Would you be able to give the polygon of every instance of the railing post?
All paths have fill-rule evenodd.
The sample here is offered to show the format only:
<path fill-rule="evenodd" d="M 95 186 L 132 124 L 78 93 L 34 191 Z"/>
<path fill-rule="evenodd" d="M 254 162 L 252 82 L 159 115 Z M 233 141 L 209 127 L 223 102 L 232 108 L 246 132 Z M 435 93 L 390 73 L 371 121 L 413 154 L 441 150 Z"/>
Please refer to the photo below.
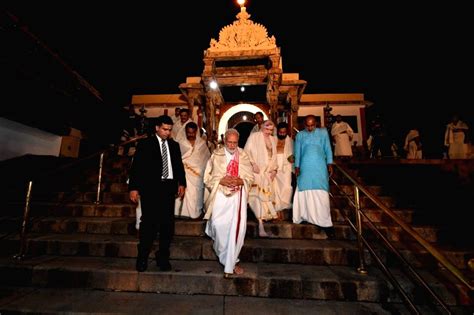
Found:
<path fill-rule="evenodd" d="M 30 209 L 31 192 L 32 190 L 33 181 L 29 181 L 28 187 L 26 195 L 25 205 L 23 219 L 20 234 L 20 246 L 19 253 L 13 257 L 16 259 L 21 260 L 25 257 L 27 250 L 27 227 Z"/>
<path fill-rule="evenodd" d="M 357 233 L 357 237 L 359 256 L 359 266 L 357 269 L 358 272 L 362 274 L 366 274 L 368 273 L 365 267 L 364 258 L 364 251 L 362 237 L 362 222 L 360 210 L 361 209 L 360 204 L 360 198 L 359 189 L 355 184 L 354 189 L 354 195 L 356 210 L 356 215 Z"/>
<path fill-rule="evenodd" d="M 102 203 L 101 202 L 100 200 L 101 186 L 102 178 L 103 166 L 104 152 L 102 152 L 100 156 L 99 168 L 98 179 L 97 194 L 95 203 L 98 204 Z"/>

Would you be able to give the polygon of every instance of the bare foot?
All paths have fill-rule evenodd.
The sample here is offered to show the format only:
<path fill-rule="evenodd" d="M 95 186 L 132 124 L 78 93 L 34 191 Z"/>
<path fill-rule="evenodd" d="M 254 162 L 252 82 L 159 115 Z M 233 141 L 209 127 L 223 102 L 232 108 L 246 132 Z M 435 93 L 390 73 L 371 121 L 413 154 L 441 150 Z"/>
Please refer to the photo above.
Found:
<path fill-rule="evenodd" d="M 234 269 L 234 273 L 238 275 L 240 275 L 244 273 L 244 269 L 238 265 L 236 265 Z"/>
<path fill-rule="evenodd" d="M 262 230 L 259 231 L 259 237 L 268 238 L 268 237 L 272 237 L 274 235 L 270 232 L 266 232 L 266 231 L 262 229 Z"/>

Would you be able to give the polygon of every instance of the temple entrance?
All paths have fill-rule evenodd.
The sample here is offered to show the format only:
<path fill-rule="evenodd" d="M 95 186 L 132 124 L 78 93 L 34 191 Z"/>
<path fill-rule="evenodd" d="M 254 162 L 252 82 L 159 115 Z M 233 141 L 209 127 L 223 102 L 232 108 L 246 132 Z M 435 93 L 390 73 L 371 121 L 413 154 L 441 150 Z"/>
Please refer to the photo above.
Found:
<path fill-rule="evenodd" d="M 254 127 L 255 123 L 250 122 L 246 121 L 243 121 L 239 123 L 233 128 L 237 129 L 240 135 L 239 140 L 239 147 L 244 148 L 246 142 L 250 134 L 253 127 Z"/>
<path fill-rule="evenodd" d="M 264 111 L 260 108 L 254 105 L 248 104 L 239 104 L 232 107 L 225 112 L 219 122 L 218 133 L 219 135 L 224 134 L 227 129 L 232 128 L 236 128 L 241 135 L 239 141 L 239 147 L 243 147 L 255 123 L 254 122 L 253 117 L 256 112 L 263 112 L 264 118 L 267 121 L 268 117 Z M 247 133 L 246 129 L 250 127 L 250 129 Z"/>

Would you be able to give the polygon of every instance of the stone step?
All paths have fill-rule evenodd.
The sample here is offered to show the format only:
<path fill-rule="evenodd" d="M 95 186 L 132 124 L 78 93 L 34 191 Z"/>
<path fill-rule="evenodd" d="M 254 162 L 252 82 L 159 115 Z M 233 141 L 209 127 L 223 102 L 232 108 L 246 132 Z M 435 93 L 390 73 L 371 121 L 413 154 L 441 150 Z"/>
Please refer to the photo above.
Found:
<path fill-rule="evenodd" d="M 47 233 L 79 233 L 106 234 L 123 234 L 136 235 L 135 222 L 134 218 L 100 217 L 49 217 L 36 220 L 32 219 L 31 232 Z M 317 227 L 311 224 L 295 224 L 285 221 L 278 221 L 274 222 L 265 223 L 266 230 L 271 232 L 274 238 L 307 239 L 326 239 L 326 233 Z M 178 219 L 176 222 L 176 235 L 188 236 L 200 236 L 204 235 L 204 229 L 206 221 L 200 220 L 182 220 Z M 378 223 L 377 225 L 382 233 L 391 241 L 397 241 L 409 239 L 405 232 L 398 226 L 387 225 L 383 223 Z M 437 239 L 438 229 L 430 226 L 413 227 L 419 233 L 429 242 L 436 242 Z M 336 239 L 354 239 L 354 236 L 348 225 L 344 223 L 335 222 Z M 258 224 L 253 221 L 248 221 L 247 226 L 247 237 L 257 238 L 257 232 Z"/>
<path fill-rule="evenodd" d="M 67 202 L 95 202 L 97 197 L 97 191 L 85 192 L 75 191 L 73 192 L 35 192 L 32 201 L 35 202 L 60 202 L 58 201 Z M 101 192 L 100 199 L 102 203 L 130 203 L 128 191 L 128 187 L 120 187 L 120 189 L 114 189 L 111 191 Z M 343 190 L 343 192 L 350 196 L 353 196 L 353 186 L 349 185 L 339 185 Z M 367 186 L 368 189 L 376 195 L 380 195 L 381 191 L 381 186 Z M 337 196 L 341 195 L 340 191 L 335 186 L 331 186 L 331 192 Z M 22 193 L 21 198 L 17 198 L 17 200 L 25 199 Z M 118 184 L 117 188 L 119 188 Z"/>
<path fill-rule="evenodd" d="M 172 260 L 173 271 L 161 273 L 150 259 L 148 272 L 140 273 L 135 271 L 135 259 L 91 257 L 69 257 L 41 256 L 22 262 L 0 259 L 0 276 L 4 285 L 73 288 L 86 288 L 104 290 L 116 290 L 138 292 L 150 292 L 192 294 L 231 295 L 280 298 L 315 299 L 378 302 L 387 295 L 387 284 L 379 276 L 377 269 L 371 269 L 369 275 L 360 275 L 352 267 L 338 266 L 315 266 L 291 264 L 241 263 L 246 273 L 229 279 L 223 279 L 223 267 L 216 261 L 194 261 Z"/>
<path fill-rule="evenodd" d="M 187 314 L 196 314 L 200 315 L 209 314 L 219 315 L 256 314 L 268 314 L 268 310 L 271 310 L 271 314 L 278 315 L 290 314 L 294 315 L 321 314 L 391 314 L 390 309 L 400 309 L 400 314 L 403 314 L 404 306 L 398 304 L 390 305 L 386 310 L 380 303 L 312 300 L 304 299 L 287 299 L 235 296 L 207 295 L 190 295 L 155 293 L 102 291 L 87 289 L 16 287 L 5 287 L 0 289 L 0 313 L 5 314 L 86 314 L 159 314 L 164 315 Z"/>
<path fill-rule="evenodd" d="M 383 187 L 378 185 L 369 185 L 364 187 L 370 191 L 370 192 L 378 196 L 382 195 L 383 191 Z M 350 196 L 354 196 L 354 186 L 352 185 L 344 184 L 340 184 L 339 186 L 342 190 L 342 192 Z M 330 184 L 330 192 L 337 195 L 342 194 L 340 190 L 333 184 Z"/>
<path fill-rule="evenodd" d="M 135 271 L 135 259 L 91 257 L 70 257 L 42 256 L 19 262 L 0 258 L 0 275 L 4 286 L 29 286 L 53 288 L 80 288 L 112 291 L 153 292 L 177 294 L 196 294 L 263 297 L 278 298 L 357 301 L 374 302 L 394 301 L 399 303 L 399 298 L 390 287 L 378 269 L 368 267 L 368 275 L 358 274 L 353 267 L 339 266 L 316 266 L 292 264 L 240 263 L 246 272 L 242 275 L 235 275 L 230 279 L 223 279 L 223 267 L 216 261 L 194 261 L 172 260 L 172 271 L 160 272 L 151 259 L 147 272 L 139 273 Z M 432 288 L 448 305 L 457 305 L 456 297 L 439 281 L 425 272 L 421 271 L 424 277 Z M 425 302 L 425 297 L 421 296 L 417 288 L 409 284 L 400 271 L 395 277 L 400 278 L 401 284 L 416 303 Z"/>
<path fill-rule="evenodd" d="M 241 261 L 256 262 L 271 262 L 308 264 L 347 265 L 356 266 L 358 262 L 358 252 L 355 242 L 339 240 L 303 240 L 281 239 L 257 239 L 247 238 L 241 253 Z M 29 254 L 34 256 L 47 254 L 52 255 L 92 256 L 119 257 L 137 257 L 137 236 L 127 235 L 93 234 L 78 233 L 76 234 L 29 234 Z M 194 237 L 176 236 L 172 244 L 171 255 L 172 259 L 199 260 L 216 260 L 209 237 Z M 417 243 L 398 243 L 394 242 L 393 244 L 413 267 L 436 269 L 441 267 L 429 253 Z M 458 249 L 450 247 L 438 248 L 446 258 L 458 268 L 462 270 L 467 270 L 469 261 L 474 255 L 474 251 L 467 249 Z M 18 235 L 11 235 L 0 241 L 2 248 L 12 254 L 19 249 Z M 394 255 L 384 250 L 377 250 L 384 262 L 390 266 L 398 265 L 399 261 Z M 366 264 L 372 264 L 372 259 L 367 251 L 364 256 Z"/>
<path fill-rule="evenodd" d="M 346 197 L 341 195 L 334 195 L 330 200 L 331 208 L 346 208 L 349 203 Z M 362 209 L 367 208 L 377 208 L 377 207 L 367 196 L 361 195 L 360 198 L 360 206 Z M 385 205 L 390 208 L 392 208 L 396 207 L 396 202 L 394 198 L 389 196 L 378 196 L 378 199 Z"/>
<path fill-rule="evenodd" d="M 97 205 L 90 202 L 86 203 L 74 202 L 63 204 L 59 204 L 47 202 L 36 202 L 31 205 L 31 214 L 37 216 L 41 215 L 48 216 L 53 216 L 92 217 L 129 217 L 131 218 L 136 216 L 136 206 L 130 202 L 120 203 L 104 203 Z M 364 212 L 372 222 L 381 223 L 391 223 L 394 221 L 380 209 L 365 208 Z M 332 207 L 331 212 L 333 222 L 345 222 L 344 214 L 351 216 L 352 210 L 343 210 Z M 411 209 L 392 209 L 400 218 L 409 223 L 413 222 L 414 211 Z M 291 221 L 292 212 L 291 209 L 285 209 L 283 212 L 284 220 Z M 16 208 L 18 213 L 24 205 L 20 203 L 10 204 L 11 209 Z M 108 198 L 120 199 L 120 194 L 110 193 Z M 13 210 L 8 210 L 8 213 L 13 213 Z M 363 217 L 364 221 L 367 218 Z M 251 210 L 248 211 L 250 215 Z"/>
<path fill-rule="evenodd" d="M 61 202 L 62 204 L 71 203 L 95 203 L 97 196 L 97 192 L 60 192 L 36 193 L 32 200 L 33 203 L 42 202 L 54 203 Z M 114 203 L 129 204 L 133 203 L 129 200 L 129 196 L 128 192 L 102 192 L 100 195 L 100 202 L 106 204 Z"/>
<path fill-rule="evenodd" d="M 278 239 L 247 239 L 241 252 L 240 259 L 244 262 L 257 262 L 288 263 L 322 265 L 356 265 L 358 257 L 357 248 L 355 242 L 335 240 L 300 240 Z M 31 235 L 29 241 L 28 254 L 33 256 L 46 255 L 79 256 L 94 256 L 132 258 L 137 257 L 137 237 L 125 235 L 81 234 L 50 234 L 48 235 Z M 171 248 L 171 258 L 185 260 L 218 260 L 212 247 L 212 240 L 207 237 L 178 237 L 174 238 Z M 367 253 L 366 260 L 370 264 L 370 257 Z M 152 251 L 157 250 L 157 241 Z M 11 241 L 15 241 L 12 236 Z"/>

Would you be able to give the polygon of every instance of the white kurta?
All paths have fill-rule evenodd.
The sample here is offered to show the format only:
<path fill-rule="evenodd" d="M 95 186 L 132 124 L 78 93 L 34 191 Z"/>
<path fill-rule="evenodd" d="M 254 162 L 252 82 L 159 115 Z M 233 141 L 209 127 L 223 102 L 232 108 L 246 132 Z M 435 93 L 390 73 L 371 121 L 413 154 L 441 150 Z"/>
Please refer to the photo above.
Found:
<path fill-rule="evenodd" d="M 297 186 L 295 193 L 293 204 L 293 222 L 298 224 L 304 221 L 323 227 L 329 227 L 333 226 L 330 211 L 330 201 L 328 192 L 324 190 L 309 190 L 299 191 Z"/>
<path fill-rule="evenodd" d="M 342 121 L 340 122 L 335 122 L 332 126 L 331 133 L 335 141 L 335 147 L 334 156 L 353 156 L 352 152 L 351 141 L 354 133 L 352 129 L 348 123 Z"/>
<path fill-rule="evenodd" d="M 291 186 L 292 168 L 292 164 L 288 160 L 289 156 L 293 155 L 293 141 L 290 137 L 286 137 L 285 142 L 284 153 L 277 153 L 277 162 L 278 168 L 276 176 L 274 181 L 275 199 L 275 210 L 278 211 L 285 209 L 291 208 L 291 200 L 293 191 Z"/>
<path fill-rule="evenodd" d="M 268 220 L 274 219 L 278 217 L 274 206 L 275 198 L 275 194 L 273 181 L 270 178 L 270 173 L 275 170 L 277 170 L 276 138 L 269 135 L 272 147 L 271 150 L 271 157 L 267 150 L 263 134 L 260 130 L 260 132 L 251 133 L 247 141 L 244 149 L 250 159 L 251 163 L 256 164 L 259 169 L 259 173 L 254 173 L 255 180 L 250 190 L 248 202 L 257 219 Z"/>
<path fill-rule="evenodd" d="M 183 199 L 177 198 L 175 202 L 175 215 L 193 218 L 197 218 L 201 215 L 203 206 L 204 187 L 203 180 L 205 168 L 210 155 L 206 142 L 198 136 L 193 147 L 187 139 L 180 141 L 180 147 L 185 173 L 187 186 L 184 197 Z"/>

